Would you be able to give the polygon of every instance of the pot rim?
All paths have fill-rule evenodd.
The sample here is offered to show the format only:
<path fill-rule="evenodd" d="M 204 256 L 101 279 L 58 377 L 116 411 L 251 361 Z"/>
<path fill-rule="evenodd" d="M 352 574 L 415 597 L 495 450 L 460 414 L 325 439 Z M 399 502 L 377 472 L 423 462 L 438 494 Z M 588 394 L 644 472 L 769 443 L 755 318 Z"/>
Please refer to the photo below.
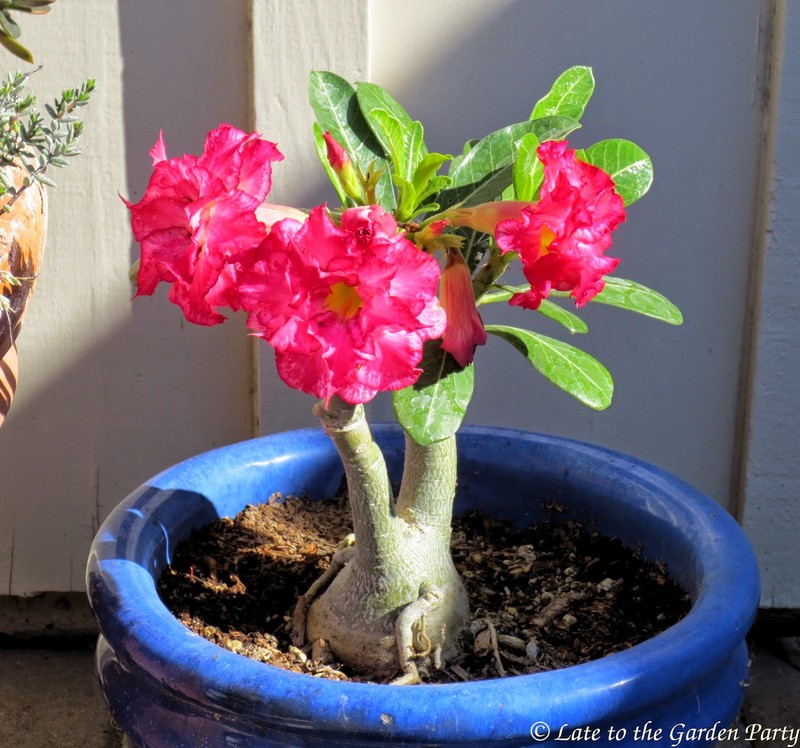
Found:
<path fill-rule="evenodd" d="M 388 733 L 397 739 L 416 740 L 423 734 L 458 739 L 487 740 L 527 734 L 532 723 L 603 724 L 623 703 L 626 712 L 660 702 L 721 666 L 745 637 L 759 604 L 759 582 L 755 557 L 740 527 L 721 506 L 681 480 L 648 463 L 612 450 L 565 438 L 512 429 L 464 426 L 457 438 L 467 446 L 487 438 L 495 443 L 504 440 L 522 455 L 556 451 L 583 465 L 586 478 L 603 466 L 602 490 L 625 488 L 633 493 L 627 508 L 630 512 L 656 512 L 664 528 L 671 526 L 692 549 L 689 562 L 698 575 L 692 608 L 681 621 L 658 635 L 627 650 L 561 670 L 466 683 L 408 686 L 329 681 L 291 672 L 232 653 L 190 632 L 162 605 L 153 582 L 162 566 L 155 561 L 129 559 L 142 532 L 152 531 L 164 502 L 187 499 L 197 488 L 214 508 L 233 480 L 243 480 L 248 470 L 286 462 L 285 449 L 298 452 L 300 443 L 312 451 L 335 452 L 320 429 L 303 429 L 249 440 L 198 455 L 163 471 L 138 489 L 112 511 L 99 530 L 91 550 L 87 572 L 87 588 L 100 631 L 118 657 L 127 657 L 166 688 L 231 711 L 245 704 L 252 717 L 271 724 L 297 725 L 309 722 L 336 730 L 344 715 L 350 729 Z M 376 440 L 389 443 L 402 437 L 396 426 L 374 425 Z M 475 717 L 463 706 L 478 699 L 482 709 Z M 218 463 L 238 466 L 234 475 L 223 476 Z M 501 720 L 487 719 L 486 715 L 503 715 Z M 160 527 L 168 545 L 169 531 Z"/>

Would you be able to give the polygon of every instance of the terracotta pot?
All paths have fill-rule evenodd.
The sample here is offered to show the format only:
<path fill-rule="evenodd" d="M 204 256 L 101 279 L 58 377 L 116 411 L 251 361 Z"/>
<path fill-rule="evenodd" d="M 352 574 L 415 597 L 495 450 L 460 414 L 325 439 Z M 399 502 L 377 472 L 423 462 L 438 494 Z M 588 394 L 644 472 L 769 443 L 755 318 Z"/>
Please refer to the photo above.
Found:
<path fill-rule="evenodd" d="M 642 551 L 646 557 L 661 562 L 692 596 L 690 614 L 668 630 L 625 651 L 562 670 L 461 684 L 402 686 L 335 682 L 284 671 L 223 649 L 189 631 L 163 606 L 155 585 L 177 544 L 195 529 L 278 491 L 327 499 L 336 493 L 342 478 L 341 461 L 321 429 L 287 432 L 219 449 L 180 463 L 148 481 L 114 510 L 97 533 L 89 561 L 86 587 L 101 631 L 97 662 L 102 688 L 116 721 L 137 748 L 160 748 L 384 746 L 515 747 L 548 745 L 631 746 L 716 745 L 719 728 L 727 726 L 739 710 L 749 667 L 745 636 L 759 604 L 759 583 L 755 557 L 741 529 L 719 505 L 676 478 L 648 464 L 607 449 L 533 433 L 466 426 L 460 431 L 457 513 L 476 508 L 524 527 L 535 521 L 565 522 L 573 519 Z M 398 428 L 374 427 L 394 481 L 402 471 L 403 438 Z"/>
<path fill-rule="evenodd" d="M 42 184 L 34 183 L 23 191 L 7 212 L 0 213 L 0 273 L 9 274 L 19 281 L 18 285 L 9 281 L 4 275 L 0 275 L 0 293 L 8 303 L 0 311 L 0 426 L 8 412 L 16 389 L 18 374 L 18 358 L 15 342 L 21 328 L 22 320 L 42 262 L 46 238 L 47 214 L 46 192 Z M 11 171 L 14 185 L 19 189 L 27 172 L 19 167 L 5 167 Z M 8 196 L 0 199 L 0 208 L 5 207 L 9 200 Z"/>

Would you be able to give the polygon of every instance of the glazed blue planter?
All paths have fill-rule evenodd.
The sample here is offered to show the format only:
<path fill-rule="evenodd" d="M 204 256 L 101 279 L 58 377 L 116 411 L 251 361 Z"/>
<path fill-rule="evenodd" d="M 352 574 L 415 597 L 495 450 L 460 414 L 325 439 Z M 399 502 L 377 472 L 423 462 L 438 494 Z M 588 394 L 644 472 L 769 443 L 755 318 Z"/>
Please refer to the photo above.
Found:
<path fill-rule="evenodd" d="M 466 684 L 396 686 L 333 682 L 287 672 L 231 653 L 190 632 L 161 604 L 154 584 L 178 544 L 194 530 L 221 516 L 232 516 L 249 503 L 267 499 L 274 492 L 330 498 L 341 484 L 342 470 L 333 447 L 321 431 L 305 430 L 260 438 L 203 454 L 170 468 L 143 485 L 116 508 L 101 527 L 92 547 L 87 574 L 89 598 L 101 632 L 96 658 L 101 685 L 113 716 L 133 745 L 154 748 L 197 748 L 291 746 L 553 746 L 565 744 L 603 746 L 714 745 L 718 731 L 735 719 L 749 669 L 745 638 L 758 606 L 759 584 L 755 558 L 740 528 L 721 507 L 686 484 L 656 468 L 616 452 L 568 440 L 509 430 L 465 427 L 459 435 L 460 476 L 456 512 L 477 508 L 524 526 L 541 519 L 564 521 L 574 518 L 661 561 L 692 596 L 691 613 L 667 631 L 625 651 L 563 670 Z M 402 435 L 390 426 L 374 428 L 395 477 L 401 469 Z M 556 501 L 565 511 L 552 515 L 545 507 Z"/>

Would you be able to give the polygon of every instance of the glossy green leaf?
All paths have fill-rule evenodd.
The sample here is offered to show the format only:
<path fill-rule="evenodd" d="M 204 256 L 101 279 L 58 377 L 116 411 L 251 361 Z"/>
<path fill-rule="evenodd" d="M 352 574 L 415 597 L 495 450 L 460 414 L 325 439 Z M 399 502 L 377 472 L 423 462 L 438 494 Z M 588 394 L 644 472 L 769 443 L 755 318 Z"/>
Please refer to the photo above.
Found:
<path fill-rule="evenodd" d="M 441 340 L 426 342 L 421 366 L 423 373 L 415 384 L 393 394 L 393 406 L 399 423 L 414 441 L 423 446 L 444 440 L 455 434 L 460 427 L 472 396 L 474 383 L 474 372 L 472 364 L 462 369 L 450 355 L 441 349 Z"/>
<path fill-rule="evenodd" d="M 451 155 L 437 153 L 428 153 L 422 160 L 415 170 L 412 181 L 417 194 L 421 194 L 436 175 L 436 173 L 444 164 L 452 159 Z"/>
<path fill-rule="evenodd" d="M 488 325 L 486 331 L 500 337 L 510 343 L 527 358 L 537 371 L 554 384 L 592 409 L 603 410 L 610 405 L 613 394 L 613 381 L 609 372 L 600 362 L 585 352 L 561 341 L 528 331 L 506 326 Z"/>
<path fill-rule="evenodd" d="M 392 172 L 405 181 L 411 183 L 414 173 L 421 159 L 421 151 L 423 143 L 423 129 L 421 123 L 415 121 L 407 126 L 402 123 L 391 113 L 382 109 L 375 109 L 365 113 L 368 123 L 386 152 L 390 155 L 392 163 Z"/>
<path fill-rule="evenodd" d="M 396 220 L 401 223 L 410 220 L 414 212 L 415 202 L 415 194 L 412 184 L 394 173 L 392 177 L 397 189 L 397 206 L 395 214 Z"/>
<path fill-rule="evenodd" d="M 390 94 L 377 84 L 366 82 L 362 82 L 357 85 L 356 95 L 361 112 L 387 153 L 392 153 L 389 149 L 389 139 L 385 127 L 398 128 L 406 139 L 406 157 L 404 161 L 409 165 L 401 170 L 398 164 L 397 172 L 405 179 L 410 181 L 417 166 L 427 153 L 422 137 L 422 127 L 420 123 L 413 121 L 404 108 Z M 391 138 L 396 140 L 396 135 L 392 134 Z M 384 113 L 379 115 L 375 116 L 379 111 Z"/>
<path fill-rule="evenodd" d="M 562 325 L 571 333 L 588 333 L 588 327 L 584 320 L 568 310 L 544 298 L 537 311 L 546 317 Z M 509 301 L 515 293 L 524 293 L 530 289 L 529 285 L 521 285 L 519 286 L 502 286 L 500 290 L 486 294 L 476 303 L 480 305 Z M 554 291 L 550 293 L 557 295 Z"/>
<path fill-rule="evenodd" d="M 513 179 L 514 199 L 521 201 L 533 201 L 543 180 L 543 166 L 536 153 L 540 141 L 534 133 L 528 133 L 521 139 L 513 168 Z"/>
<path fill-rule="evenodd" d="M 354 87 L 347 81 L 336 74 L 324 71 L 315 71 L 310 75 L 309 90 L 309 100 L 320 128 L 324 131 L 329 131 L 337 142 L 347 151 L 365 177 L 372 173 L 376 173 L 387 166 L 384 151 L 369 126 L 361 111 Z M 388 168 L 378 181 L 376 189 L 376 199 L 386 210 L 393 210 L 395 206 L 394 192 Z"/>
<path fill-rule="evenodd" d="M 428 182 L 426 186 L 416 193 L 415 199 L 418 205 L 416 212 L 420 212 L 421 203 L 425 201 L 429 197 L 438 193 L 450 185 L 451 181 L 449 177 L 442 175 L 434 175 Z"/>
<path fill-rule="evenodd" d="M 606 276 L 604 289 L 592 299 L 592 301 L 626 309 L 673 325 L 681 325 L 684 317 L 678 307 L 661 294 L 641 284 L 628 280 L 612 276 Z"/>
<path fill-rule="evenodd" d="M 648 191 L 653 181 L 653 165 L 647 153 L 636 144 L 622 139 L 612 139 L 599 142 L 581 152 L 578 158 L 598 167 L 610 175 L 618 192 L 627 206 L 639 199 Z"/>
<path fill-rule="evenodd" d="M 453 181 L 453 186 L 441 194 L 440 201 L 444 209 L 456 205 L 470 206 L 494 199 L 513 182 L 513 164 L 521 141 L 527 133 L 532 133 L 541 141 L 563 138 L 581 125 L 570 117 L 548 117 L 514 124 L 492 133 L 483 138 L 459 161 L 451 167 L 449 175 Z"/>
<path fill-rule="evenodd" d="M 543 299 L 537 311 L 544 316 L 553 321 L 561 325 L 571 333 L 574 334 L 588 332 L 588 327 L 584 320 L 570 311 L 546 299 Z"/>
<path fill-rule="evenodd" d="M 478 306 L 494 303 L 506 302 L 516 293 L 521 293 L 528 289 L 528 286 L 502 286 L 503 290 L 490 292 L 485 294 L 476 302 Z"/>
<path fill-rule="evenodd" d="M 531 119 L 556 115 L 564 115 L 579 121 L 595 89 L 595 82 L 591 67 L 576 66 L 568 69 L 557 78 L 547 95 L 538 101 L 531 113 Z"/>

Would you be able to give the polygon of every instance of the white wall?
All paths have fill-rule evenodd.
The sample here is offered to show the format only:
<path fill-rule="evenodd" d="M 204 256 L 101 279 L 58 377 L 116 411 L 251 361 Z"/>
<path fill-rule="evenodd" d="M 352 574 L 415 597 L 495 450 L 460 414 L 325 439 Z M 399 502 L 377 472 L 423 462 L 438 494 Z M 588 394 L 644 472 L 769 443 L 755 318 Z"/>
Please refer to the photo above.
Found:
<path fill-rule="evenodd" d="M 82 590 L 87 548 L 99 523 L 116 503 L 148 476 L 188 454 L 249 435 L 247 342 L 239 329 L 202 330 L 184 324 L 163 295 L 130 303 L 132 291 L 127 279 L 133 249 L 126 211 L 117 192 L 135 200 L 141 196 L 150 168 L 148 152 L 162 127 L 172 153 L 201 148 L 204 133 L 225 118 L 241 126 L 249 125 L 247 2 L 227 0 L 223 9 L 216 0 L 82 0 L 78 4 L 61 1 L 48 16 L 19 18 L 25 41 L 43 67 L 31 83 L 43 101 L 91 76 L 97 78 L 97 92 L 86 114 L 85 153 L 66 170 L 53 174 L 60 186 L 50 194 L 51 211 L 45 263 L 19 340 L 20 381 L 13 407 L 0 433 L 0 594 L 23 594 L 43 590 Z M 0 70 L 31 69 L 0 48 Z"/>
<path fill-rule="evenodd" d="M 760 4 L 722 1 L 645 3 L 629 0 L 598 3 L 591 0 L 486 3 L 457 1 L 436 3 L 431 26 L 448 32 L 440 42 L 420 37 L 411 18 L 431 7 L 431 2 L 404 2 L 405 21 L 398 22 L 392 0 L 376 0 L 371 24 L 372 78 L 391 88 L 426 125 L 432 149 L 456 152 L 467 138 L 478 137 L 509 122 L 522 120 L 559 72 L 573 64 L 592 64 L 597 81 L 596 93 L 572 142 L 582 147 L 608 137 L 625 137 L 640 143 L 654 160 L 655 184 L 649 195 L 629 210 L 628 224 L 618 229 L 610 255 L 623 258 L 616 273 L 657 288 L 681 307 L 687 322 L 678 329 L 599 305 L 588 310 L 590 334 L 570 339 L 604 361 L 616 379 L 615 399 L 609 411 L 594 414 L 541 379 L 506 343 L 492 340 L 476 361 L 476 398 L 468 418 L 568 435 L 625 450 L 673 471 L 727 506 L 729 499 L 745 291 L 751 250 L 762 115 L 762 84 L 758 70 Z M 559 337 L 560 328 L 536 315 L 508 309 L 502 317 Z"/>
<path fill-rule="evenodd" d="M 558 73 L 573 64 L 592 64 L 599 86 L 574 143 L 581 146 L 614 135 L 638 141 L 655 160 L 656 184 L 616 235 L 612 253 L 623 258 L 618 273 L 660 289 L 682 307 L 687 324 L 677 329 L 608 308 L 589 309 L 590 335 L 574 341 L 604 360 L 616 378 L 617 392 L 611 410 L 595 415 L 542 381 L 515 352 L 493 341 L 477 360 L 477 394 L 468 419 L 531 428 L 604 443 L 661 464 L 730 507 L 746 293 L 753 242 L 765 81 L 762 72 L 768 1 L 733 3 L 723 0 L 661 2 L 565 0 L 338 0 L 333 4 L 310 0 L 86 0 L 68 5 L 62 0 L 46 18 L 23 18 L 25 38 L 45 65 L 36 85 L 44 94 L 93 74 L 99 91 L 87 115 L 86 154 L 60 178 L 61 188 L 51 195 L 50 241 L 45 269 L 20 341 L 22 373 L 14 408 L 0 433 L 0 594 L 81 588 L 86 550 L 97 523 L 126 493 L 157 470 L 190 453 L 246 437 L 260 416 L 262 432 L 311 423 L 311 398 L 289 391 L 277 380 L 266 346 L 260 346 L 260 404 L 250 391 L 252 349 L 237 321 L 209 331 L 184 324 L 162 294 L 130 304 L 126 273 L 133 252 L 126 214 L 115 193 L 138 199 L 149 175 L 148 150 L 162 127 L 170 153 L 199 150 L 205 132 L 225 120 L 277 140 L 287 159 L 275 168 L 272 199 L 308 206 L 333 197 L 315 157 L 310 136 L 312 115 L 304 97 L 309 69 L 323 68 L 386 85 L 425 126 L 430 147 L 446 152 L 513 120 L 522 120 Z M 561 331 L 526 312 L 505 310 L 502 317 L 559 336 Z M 386 397 L 371 409 L 376 417 L 390 416 Z M 765 449 L 775 433 L 753 430 Z M 16 65 L 0 50 L 0 69 Z"/>
<path fill-rule="evenodd" d="M 800 442 L 800 296 L 797 291 L 800 272 L 800 158 L 797 145 L 800 140 L 800 82 L 796 73 L 800 68 L 800 5 L 790 2 L 785 4 L 781 52 L 775 62 L 779 75 L 779 85 L 776 89 L 774 118 L 771 130 L 770 191 L 765 221 L 760 287 L 755 312 L 752 406 L 748 427 L 748 448 L 744 464 L 744 526 L 756 547 L 762 576 L 762 603 L 765 607 L 800 608 L 800 577 L 798 573 L 798 529 L 800 525 L 800 462 L 797 455 Z"/>

